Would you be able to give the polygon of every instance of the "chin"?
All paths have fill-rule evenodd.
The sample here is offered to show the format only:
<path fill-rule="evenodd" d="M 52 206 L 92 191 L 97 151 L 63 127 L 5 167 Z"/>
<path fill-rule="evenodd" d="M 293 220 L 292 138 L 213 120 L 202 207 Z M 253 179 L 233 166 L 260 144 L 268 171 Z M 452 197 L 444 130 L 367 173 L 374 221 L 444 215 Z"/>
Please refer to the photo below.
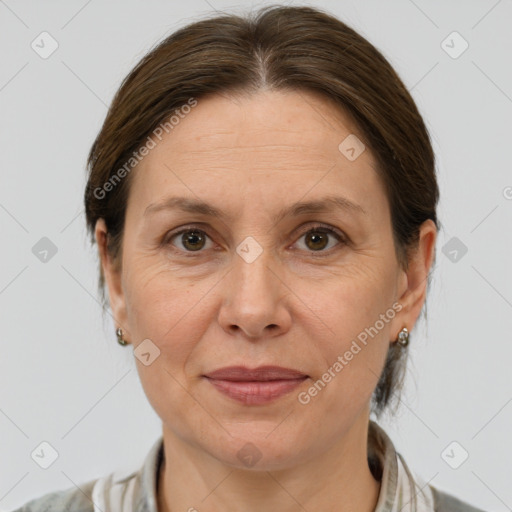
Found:
<path fill-rule="evenodd" d="M 263 433 L 259 430 L 247 428 L 247 424 L 241 424 L 241 433 L 233 433 L 232 437 L 226 434 L 215 446 L 205 446 L 203 440 L 203 448 L 218 460 L 227 465 L 240 470 L 263 471 L 271 471 L 287 469 L 296 465 L 306 458 L 307 447 L 301 445 L 301 440 L 295 439 L 291 436 L 283 436 L 284 432 L 272 439 L 271 429 Z"/>

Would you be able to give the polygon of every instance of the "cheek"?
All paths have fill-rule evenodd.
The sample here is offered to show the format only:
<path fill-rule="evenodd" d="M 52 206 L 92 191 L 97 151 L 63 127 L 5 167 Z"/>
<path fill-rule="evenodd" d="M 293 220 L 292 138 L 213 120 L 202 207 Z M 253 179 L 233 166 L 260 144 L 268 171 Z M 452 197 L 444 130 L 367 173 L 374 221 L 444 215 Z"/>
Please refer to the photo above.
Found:
<path fill-rule="evenodd" d="M 180 278 L 178 273 L 161 254 L 135 254 L 126 261 L 126 273 L 124 281 L 124 287 L 128 319 L 138 319 L 138 327 L 149 328 L 156 333 L 170 329 L 178 320 L 199 301 L 203 284 L 193 280 Z"/>
<path fill-rule="evenodd" d="M 361 331 L 375 323 L 381 315 L 391 308 L 394 300 L 394 275 L 382 259 L 368 255 L 349 265 L 343 265 L 331 272 L 329 276 L 310 280 L 292 280 L 294 293 L 307 307 L 303 309 L 301 321 L 307 324 L 317 323 L 333 340 L 340 340 L 329 346 L 344 346 L 342 341 L 356 337 Z"/>
<path fill-rule="evenodd" d="M 201 313 L 203 309 L 201 300 L 211 286 L 206 283 L 180 279 L 166 266 L 159 262 L 155 263 L 148 257 L 135 259 L 130 262 L 130 271 L 126 278 L 125 292 L 127 313 L 130 330 L 136 341 L 148 338 L 157 345 L 161 352 L 160 359 L 174 371 L 184 364 L 188 355 L 201 337 L 208 322 L 207 315 Z"/>
<path fill-rule="evenodd" d="M 196 411 L 197 404 L 187 390 L 190 384 L 185 370 L 196 347 L 203 336 L 208 324 L 211 320 L 205 312 L 200 300 L 207 290 L 202 284 L 176 279 L 171 271 L 161 265 L 152 265 L 146 257 L 131 265 L 131 273 L 127 276 L 125 293 L 130 330 L 135 338 L 134 347 L 135 352 L 139 340 L 150 339 L 158 349 L 158 356 L 147 366 L 135 356 L 138 374 L 147 398 L 158 415 L 185 431 L 188 427 L 184 411 L 200 415 L 200 411 Z"/>
<path fill-rule="evenodd" d="M 390 325 L 394 317 L 392 275 L 375 259 L 372 265 L 360 266 L 345 270 L 328 280 L 306 287 L 297 289 L 297 295 L 307 298 L 307 303 L 312 306 L 306 309 L 302 320 L 305 325 L 309 325 L 310 337 L 316 352 L 321 355 L 319 369 L 303 401 L 316 402 L 321 409 L 326 407 L 335 409 L 342 413 L 362 407 L 370 397 L 376 385 L 384 363 L 390 340 Z"/>
<path fill-rule="evenodd" d="M 370 311 L 370 306 L 364 311 L 349 304 L 338 309 L 336 317 L 333 313 L 329 321 L 335 334 L 315 339 L 316 348 L 321 354 L 321 362 L 317 366 L 318 372 L 312 376 L 310 387 L 306 389 L 302 397 L 298 397 L 301 404 L 311 404 L 311 413 L 315 408 L 320 416 L 327 410 L 332 411 L 335 417 L 355 417 L 366 405 L 377 385 L 389 345 L 388 324 L 379 319 L 380 309 L 374 308 L 379 314 L 375 315 Z"/>

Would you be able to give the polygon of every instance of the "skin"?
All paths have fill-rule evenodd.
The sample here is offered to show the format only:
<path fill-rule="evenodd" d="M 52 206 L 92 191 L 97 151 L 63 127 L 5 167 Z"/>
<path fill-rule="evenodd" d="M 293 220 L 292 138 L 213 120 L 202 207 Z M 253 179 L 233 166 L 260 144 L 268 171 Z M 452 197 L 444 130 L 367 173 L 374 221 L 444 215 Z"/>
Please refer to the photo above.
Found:
<path fill-rule="evenodd" d="M 96 224 L 96 235 L 113 314 L 134 349 L 147 338 L 160 349 L 160 354 L 148 367 L 135 358 L 143 389 L 163 424 L 165 463 L 159 477 L 158 512 L 195 510 L 205 511 L 374 511 L 381 484 L 373 478 L 367 463 L 367 440 L 370 399 L 384 365 L 386 352 L 404 325 L 412 331 L 426 297 L 427 276 L 435 253 L 436 227 L 431 220 L 422 224 L 418 248 L 411 256 L 407 273 L 399 266 L 393 243 L 389 204 L 368 147 L 354 162 L 347 159 L 337 147 L 350 133 L 364 139 L 350 118 L 322 97 L 310 92 L 262 92 L 241 96 L 214 95 L 198 100 L 198 104 L 144 159 L 134 171 L 127 207 L 121 266 L 117 267 L 106 250 L 106 228 L 102 218 Z M 296 390 L 266 405 L 244 405 L 220 393 L 201 375 L 224 366 L 273 364 L 300 370 L 309 376 Z M 402 308 L 306 406 L 298 401 L 298 392 L 306 391 L 347 351 L 358 334 L 378 320 L 396 302 Z M 296 202 L 318 200 L 334 193 L 362 206 L 366 214 L 335 209 L 272 220 L 277 211 Z M 171 209 L 144 216 L 147 206 L 175 195 L 206 201 L 218 208 L 227 218 Z M 248 235 L 256 239 L 263 252 L 249 264 L 235 250 Z M 175 231 L 190 224 L 206 233 L 205 243 L 192 241 L 193 251 Z M 331 234 L 318 241 L 305 233 L 319 224 L 337 229 L 347 238 L 345 243 Z M 250 441 L 262 457 L 250 468 L 236 456 L 239 450 Z"/>

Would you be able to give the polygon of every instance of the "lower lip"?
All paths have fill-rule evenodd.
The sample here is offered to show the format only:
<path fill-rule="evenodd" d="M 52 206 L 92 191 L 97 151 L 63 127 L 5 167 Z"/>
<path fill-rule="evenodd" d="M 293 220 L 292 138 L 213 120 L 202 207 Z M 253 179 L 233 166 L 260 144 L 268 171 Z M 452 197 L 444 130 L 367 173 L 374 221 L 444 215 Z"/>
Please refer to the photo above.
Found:
<path fill-rule="evenodd" d="M 239 381 L 230 381 L 207 378 L 214 387 L 222 393 L 244 404 L 249 405 L 265 404 L 273 401 L 280 397 L 289 393 L 299 386 L 308 377 L 304 377 L 299 379 L 264 381 L 253 381 L 249 382 Z"/>

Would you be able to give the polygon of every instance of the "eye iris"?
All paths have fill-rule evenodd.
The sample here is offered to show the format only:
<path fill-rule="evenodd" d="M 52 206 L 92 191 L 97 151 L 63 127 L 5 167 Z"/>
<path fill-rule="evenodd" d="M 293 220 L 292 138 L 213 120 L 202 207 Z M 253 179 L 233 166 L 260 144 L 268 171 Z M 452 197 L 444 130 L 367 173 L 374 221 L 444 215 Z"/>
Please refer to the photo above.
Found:
<path fill-rule="evenodd" d="M 197 251 L 203 248 L 205 244 L 205 237 L 203 233 L 199 231 L 187 231 L 182 234 L 182 242 L 184 247 L 192 251 Z M 305 235 L 306 239 L 306 246 L 314 251 L 323 249 L 327 246 L 329 235 L 320 231 L 311 231 Z"/>
<path fill-rule="evenodd" d="M 190 231 L 182 234 L 182 240 L 184 247 L 193 251 L 199 250 L 204 247 L 205 239 L 204 235 L 197 231 Z M 194 245 L 199 241 L 201 245 L 199 247 Z M 193 244 L 191 248 L 189 244 Z"/>
<path fill-rule="evenodd" d="M 311 232 L 306 235 L 306 243 L 309 248 L 315 250 L 321 249 L 325 248 L 328 242 L 328 235 L 325 233 L 315 232 Z M 313 246 L 307 242 L 310 240 L 313 242 Z M 317 245 L 319 242 L 319 246 Z"/>

